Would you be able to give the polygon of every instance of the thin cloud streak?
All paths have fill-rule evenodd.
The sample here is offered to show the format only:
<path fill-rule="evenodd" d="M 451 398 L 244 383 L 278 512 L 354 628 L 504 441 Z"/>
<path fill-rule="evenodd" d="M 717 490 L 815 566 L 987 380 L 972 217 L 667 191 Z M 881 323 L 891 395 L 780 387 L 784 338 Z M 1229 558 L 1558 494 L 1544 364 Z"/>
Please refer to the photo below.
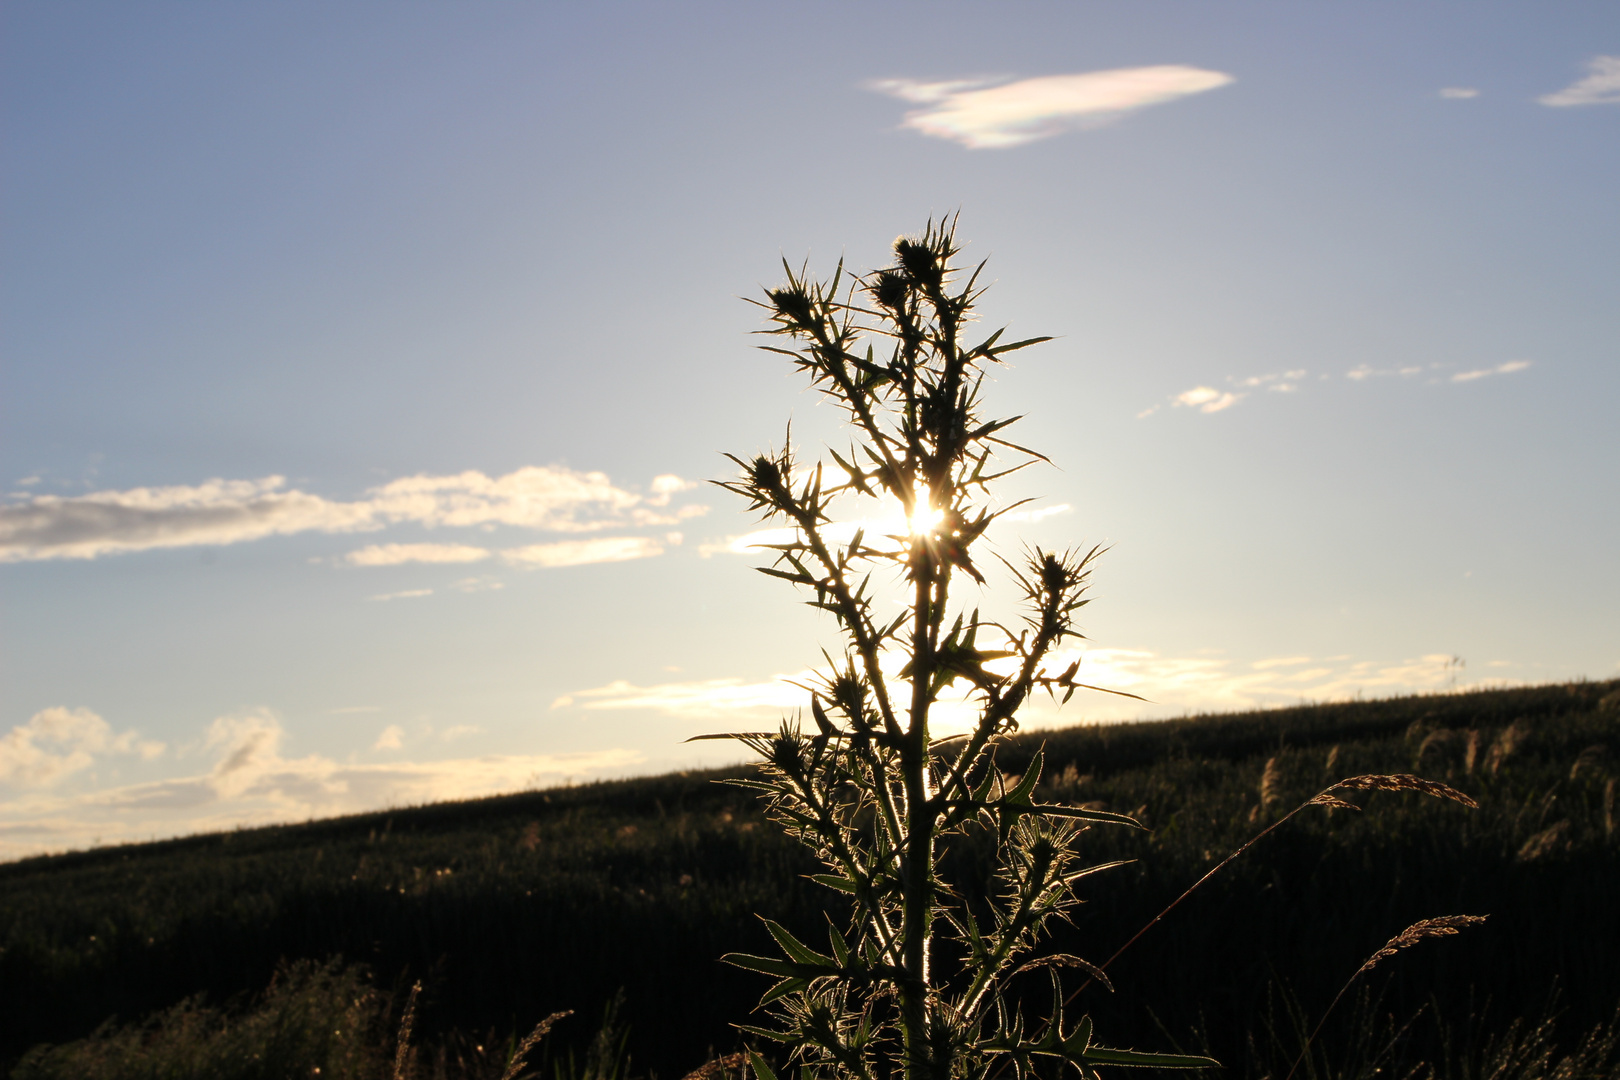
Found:
<path fill-rule="evenodd" d="M 1472 381 L 1497 375 L 1508 374 L 1524 370 L 1532 366 L 1529 361 L 1520 360 L 1503 363 L 1493 368 L 1481 369 L 1452 374 L 1450 381 L 1456 383 Z"/>
<path fill-rule="evenodd" d="M 902 125 L 929 137 L 952 140 L 971 149 L 1001 149 L 1015 147 L 1078 128 L 1100 126 L 1135 110 L 1215 89 L 1236 81 L 1230 74 L 1179 65 L 1160 65 L 1031 78 L 1007 83 L 992 79 L 927 82 L 905 79 L 878 80 L 868 84 L 871 89 L 926 106 L 907 113 Z"/>
<path fill-rule="evenodd" d="M 1263 390 L 1269 393 L 1292 394 L 1301 390 L 1309 373 L 1305 368 L 1245 377 L 1229 376 L 1226 381 L 1235 390 L 1223 390 L 1207 385 L 1200 385 L 1169 398 L 1172 408 L 1186 407 L 1205 414 L 1225 411 L 1247 398 L 1254 391 Z M 1428 373 L 1427 384 L 1464 383 L 1484 378 L 1523 371 L 1533 366 L 1530 360 L 1512 360 L 1492 367 L 1444 374 L 1447 364 L 1412 365 L 1379 370 L 1363 364 L 1344 373 L 1344 378 L 1354 383 L 1383 378 L 1406 380 Z M 1137 419 L 1144 419 L 1160 411 L 1161 403 L 1152 405 L 1136 414 Z M 1321 373 L 1316 380 L 1328 380 L 1329 376 Z"/>
<path fill-rule="evenodd" d="M 501 552 L 502 558 L 511 565 L 526 567 L 557 568 L 599 563 L 618 562 L 657 556 L 663 553 L 664 546 L 654 539 L 643 537 L 614 537 L 526 546 Z"/>
<path fill-rule="evenodd" d="M 486 549 L 468 545 L 452 544 L 417 543 L 409 544 L 394 543 L 383 545 L 373 545 L 348 553 L 343 561 L 352 566 L 376 567 L 401 565 L 409 563 L 456 564 L 480 561 L 491 557 L 491 552 Z"/>
<path fill-rule="evenodd" d="M 605 473 L 580 472 L 559 466 L 528 466 L 494 478 L 473 470 L 449 476 L 414 475 L 371 489 L 361 501 L 340 502 L 286 487 L 285 477 L 230 481 L 215 479 L 196 486 L 169 486 L 98 492 L 82 496 L 30 495 L 0 507 L 0 562 L 58 559 L 91 559 L 110 554 L 179 547 L 235 544 L 277 535 L 374 531 L 393 524 L 414 523 L 430 528 L 505 525 L 559 533 L 586 533 L 610 528 L 668 526 L 707 512 L 701 503 L 669 509 L 670 497 L 695 485 L 671 475 L 656 477 L 648 496 L 613 485 Z M 383 545 L 363 558 L 382 559 L 411 545 Z M 418 553 L 437 547 L 441 553 L 456 545 L 420 545 Z M 452 558 L 406 558 L 400 561 L 465 561 Z"/>
<path fill-rule="evenodd" d="M 1605 104 L 1620 104 L 1620 57 L 1600 55 L 1587 62 L 1588 75 L 1563 89 L 1537 98 L 1537 103 L 1552 107 L 1572 107 Z"/>
<path fill-rule="evenodd" d="M 1087 648 L 1059 650 L 1048 659 L 1047 669 L 1056 672 L 1079 660 L 1081 681 L 1147 698 L 1146 703 L 1107 694 L 1085 694 L 1065 709 L 1042 697 L 1030 700 L 1025 723 L 1053 725 L 1095 721 L 1122 721 L 1188 713 L 1260 709 L 1298 703 L 1457 690 L 1504 684 L 1507 680 L 1487 680 L 1461 685 L 1456 658 L 1441 653 L 1393 662 L 1300 656 L 1269 658 L 1247 663 L 1215 655 L 1167 657 L 1148 650 Z M 577 691 L 554 700 L 552 709 L 619 710 L 661 713 L 682 722 L 707 721 L 718 729 L 772 726 L 785 715 L 808 706 L 808 693 L 793 684 L 809 684 L 816 676 L 806 671 L 756 683 L 733 677 L 641 686 L 622 680 L 600 687 Z M 971 720 L 971 707 L 962 701 L 941 700 L 947 725 L 957 729 Z"/>

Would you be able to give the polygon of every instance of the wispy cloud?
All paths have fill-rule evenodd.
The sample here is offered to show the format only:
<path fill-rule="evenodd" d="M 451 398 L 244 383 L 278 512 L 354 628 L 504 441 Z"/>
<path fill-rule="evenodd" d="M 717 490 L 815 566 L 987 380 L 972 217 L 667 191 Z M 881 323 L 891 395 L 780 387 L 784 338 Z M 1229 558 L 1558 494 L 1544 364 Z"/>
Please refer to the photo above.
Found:
<path fill-rule="evenodd" d="M 350 565 L 371 567 L 399 565 L 409 563 L 451 564 L 474 562 L 489 558 L 492 553 L 486 549 L 459 544 L 412 543 L 393 543 L 382 545 L 373 545 L 351 552 L 343 560 Z"/>
<path fill-rule="evenodd" d="M 1599 55 L 1587 63 L 1588 73 L 1585 77 L 1558 91 L 1536 98 L 1538 102 L 1546 106 L 1565 107 L 1605 104 L 1620 104 L 1620 57 Z"/>
<path fill-rule="evenodd" d="M 1072 512 L 1072 505 L 1066 503 L 1027 510 L 1014 511 L 1003 514 L 995 520 L 999 523 L 1036 523 L 1047 518 Z"/>
<path fill-rule="evenodd" d="M 118 842 L 320 817 L 443 800 L 471 798 L 538 787 L 575 778 L 625 774 L 645 759 L 628 748 L 559 755 L 494 755 L 437 761 L 372 764 L 341 763 L 321 754 L 292 758 L 284 756 L 285 730 L 269 711 L 260 710 L 214 720 L 200 743 L 210 765 L 201 773 L 73 795 L 59 795 L 33 788 L 0 797 L 0 858 L 85 847 L 94 842 Z M 390 727 L 377 739 L 377 749 L 389 750 L 404 733 Z"/>
<path fill-rule="evenodd" d="M 1111 121 L 1129 112 L 1221 87 L 1235 81 L 1229 74 L 1181 65 L 1162 65 L 1030 78 L 1016 81 L 985 79 L 927 82 L 905 79 L 878 80 L 870 88 L 925 106 L 907 113 L 902 125 L 931 137 L 954 141 L 975 150 L 1014 147 L 1077 128 L 1094 127 Z"/>
<path fill-rule="evenodd" d="M 599 563 L 626 561 L 660 555 L 664 549 L 658 541 L 647 537 L 614 537 L 534 545 L 501 551 L 501 556 L 508 563 L 519 566 L 553 568 Z"/>
<path fill-rule="evenodd" d="M 1232 389 L 1220 389 L 1207 385 L 1200 385 L 1167 398 L 1173 408 L 1185 407 L 1203 413 L 1215 413 L 1229 409 L 1257 391 L 1282 394 L 1291 394 L 1331 378 L 1324 373 L 1313 376 L 1305 368 L 1250 376 L 1228 376 L 1224 382 Z M 1377 379 L 1414 380 L 1428 384 L 1459 383 L 1526 370 L 1533 365 L 1529 360 L 1513 360 L 1487 368 L 1464 371 L 1447 371 L 1452 365 L 1441 363 L 1374 368 L 1364 363 L 1344 373 L 1344 378 L 1354 383 Z M 1160 411 L 1161 402 L 1136 413 L 1137 419 L 1144 419 Z"/>
<path fill-rule="evenodd" d="M 1269 392 L 1291 393 L 1297 390 L 1301 381 L 1309 373 L 1304 369 L 1296 369 L 1287 371 L 1240 378 L 1234 377 L 1228 381 L 1248 389 L 1264 389 Z"/>
<path fill-rule="evenodd" d="M 1503 374 L 1508 374 L 1524 370 L 1531 366 L 1530 361 L 1519 360 L 1503 363 L 1492 368 L 1480 369 L 1455 373 L 1450 378 L 1451 382 L 1466 382 Z"/>
<path fill-rule="evenodd" d="M 1389 377 L 1410 378 L 1424 373 L 1426 369 L 1419 365 L 1409 365 L 1397 368 L 1381 369 L 1375 369 L 1363 363 L 1345 373 L 1345 377 L 1356 382 L 1364 381 L 1368 379 Z"/>
<path fill-rule="evenodd" d="M 1471 99 L 1478 96 L 1479 92 L 1476 88 L 1466 87 L 1446 87 L 1439 90 L 1439 96 L 1444 99 L 1459 100 Z"/>
<path fill-rule="evenodd" d="M 304 532 L 339 533 L 376 530 L 396 523 L 415 523 L 429 528 L 505 525 L 559 533 L 587 533 L 612 528 L 673 525 L 708 511 L 701 503 L 670 508 L 672 496 L 695 485 L 670 475 L 656 477 L 648 495 L 618 487 L 604 474 L 551 466 L 528 466 L 494 478 L 473 470 L 449 476 L 414 475 L 369 490 L 364 498 L 346 503 L 288 488 L 283 477 L 98 492 L 82 496 L 28 495 L 0 506 L 0 562 L 67 558 L 88 559 L 114 553 L 200 545 L 223 545 Z M 470 548 L 460 545 L 381 545 L 367 550 L 366 558 L 411 561 L 471 561 Z M 462 551 L 464 559 L 423 557 L 435 550 L 442 556 L 450 550 Z"/>
<path fill-rule="evenodd" d="M 399 599 L 407 599 L 425 597 L 433 594 L 434 590 L 430 588 L 420 588 L 374 595 L 366 598 L 371 601 L 384 602 Z"/>
<path fill-rule="evenodd" d="M 133 729 L 117 735 L 104 719 L 89 709 L 57 706 L 38 711 L 24 724 L 15 726 L 0 739 L 0 783 L 30 788 L 51 786 L 69 775 L 88 769 L 100 758 L 112 755 L 135 755 L 148 760 L 163 754 L 164 743 L 140 739 Z"/>
<path fill-rule="evenodd" d="M 1355 660 L 1345 656 L 1319 657 L 1292 655 L 1246 662 L 1216 654 L 1173 657 L 1142 649 L 1085 648 L 1056 651 L 1047 662 L 1054 673 L 1080 660 L 1080 679 L 1091 684 L 1134 693 L 1148 699 L 1146 703 L 1107 694 L 1082 695 L 1065 710 L 1044 697 L 1030 700 L 1027 723 L 1049 725 L 1082 721 L 1142 719 L 1191 712 L 1257 709 L 1298 703 L 1462 689 L 1466 686 L 1501 685 L 1502 679 L 1464 684 L 1457 658 L 1441 653 L 1396 661 Z M 558 697 L 552 708 L 574 707 L 596 711 L 627 710 L 661 713 L 681 722 L 705 722 L 720 731 L 771 726 L 785 714 L 808 705 L 808 693 L 793 684 L 809 683 L 815 674 L 808 671 L 752 682 L 735 677 L 640 686 L 623 680 Z M 961 701 L 941 700 L 947 726 L 959 727 L 970 719 L 972 709 Z"/>
<path fill-rule="evenodd" d="M 574 706 L 592 710 L 650 710 L 688 718 L 712 717 L 718 712 L 750 712 L 778 710 L 808 703 L 806 693 L 789 682 L 801 682 L 811 677 L 813 673 L 806 671 L 751 683 L 739 678 L 728 678 L 638 686 L 622 679 L 601 687 L 576 691 L 553 700 L 552 709 Z"/>

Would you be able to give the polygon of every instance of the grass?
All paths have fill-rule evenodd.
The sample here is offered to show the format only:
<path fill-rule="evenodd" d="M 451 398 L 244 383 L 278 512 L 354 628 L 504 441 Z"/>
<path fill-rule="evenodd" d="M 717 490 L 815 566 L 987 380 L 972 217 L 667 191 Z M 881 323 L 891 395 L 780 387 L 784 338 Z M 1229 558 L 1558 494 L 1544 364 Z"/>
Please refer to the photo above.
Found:
<path fill-rule="evenodd" d="M 425 983 L 415 1039 L 420 1076 L 498 1077 L 516 1036 L 556 1010 L 576 1010 L 544 1041 L 543 1074 L 654 1074 L 672 1080 L 739 1043 L 727 1022 L 749 1013 L 758 983 L 716 962 L 721 953 L 769 948 L 754 911 L 809 933 L 824 919 L 804 855 L 764 824 L 747 795 L 714 783 L 714 772 L 679 774 L 26 860 L 0 866 L 0 1068 L 16 1076 L 316 1075 L 307 1071 L 229 1072 L 231 1046 L 283 1047 L 288 1063 L 327 1053 L 320 1076 L 357 1076 L 390 1057 L 404 987 Z M 1620 775 L 1620 691 L 1615 683 L 1583 683 L 1032 733 L 1002 754 L 1001 767 L 1018 774 L 1043 740 L 1049 761 L 1045 795 L 1141 815 L 1152 834 L 1088 833 L 1088 855 L 1138 861 L 1095 880 L 1079 913 L 1051 945 L 1099 962 L 1215 862 L 1330 781 L 1357 773 L 1410 772 L 1449 783 L 1479 800 L 1479 811 L 1407 793 L 1358 793 L 1363 812 L 1311 810 L 1259 844 L 1140 940 L 1109 969 L 1118 993 L 1091 988 L 1081 1002 L 1113 1036 L 1215 1054 L 1238 1076 L 1281 1078 L 1332 997 L 1374 950 L 1418 920 L 1453 914 L 1490 914 L 1489 922 L 1452 939 L 1425 942 L 1379 965 L 1330 1017 L 1300 1077 L 1404 1076 L 1422 1065 L 1455 1079 L 1614 1075 L 1620 925 L 1611 908 L 1620 886 L 1614 779 Z M 161 1049 L 217 1071 L 105 1071 Z M 607 1006 L 622 989 L 616 1065 L 591 1054 Z M 317 1038 L 297 1018 L 339 1016 L 338 999 L 368 1002 L 339 1036 Z M 975 851 L 964 841 L 949 853 L 970 881 Z"/>

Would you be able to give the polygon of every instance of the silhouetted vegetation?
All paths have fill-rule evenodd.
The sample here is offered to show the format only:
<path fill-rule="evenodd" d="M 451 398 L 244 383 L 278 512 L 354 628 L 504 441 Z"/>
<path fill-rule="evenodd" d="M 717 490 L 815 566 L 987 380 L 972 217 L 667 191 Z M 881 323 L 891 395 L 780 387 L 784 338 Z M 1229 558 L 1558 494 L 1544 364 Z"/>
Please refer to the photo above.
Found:
<path fill-rule="evenodd" d="M 371 1076 L 359 1061 L 390 1061 L 401 990 L 416 978 L 426 984 L 416 1033 L 421 1075 L 497 1077 L 513 1040 L 554 1010 L 576 1010 L 546 1039 L 545 1076 L 585 1060 L 608 1004 L 622 988 L 631 1072 L 673 1079 L 740 1044 L 728 1021 L 747 1014 L 759 991 L 755 977 L 718 963 L 721 953 L 769 949 L 757 910 L 804 934 L 824 933 L 824 891 L 800 877 L 820 868 L 764 821 L 748 794 L 711 782 L 724 771 L 670 775 L 26 860 L 0 866 L 0 1060 L 10 1072 L 30 1046 L 80 1041 L 111 1020 L 100 1044 L 35 1055 L 32 1076 L 212 1075 L 114 1065 L 169 1039 L 199 1061 L 255 1031 L 304 1063 L 324 1055 L 321 1075 Z M 1104 956 L 1232 848 L 1334 779 L 1358 773 L 1409 772 L 1445 781 L 1477 798 L 1479 811 L 1402 794 L 1360 793 L 1364 812 L 1313 810 L 1272 835 L 1150 932 L 1109 970 L 1121 991 L 1087 990 L 1084 1005 L 1115 1036 L 1217 1055 L 1235 1076 L 1281 1076 L 1334 993 L 1371 952 L 1415 920 L 1458 912 L 1492 916 L 1462 938 L 1422 944 L 1374 972 L 1321 1036 L 1342 1077 L 1433 1062 L 1442 1078 L 1541 1076 L 1614 1015 L 1620 999 L 1616 777 L 1620 775 L 1620 683 L 1584 683 L 1028 733 L 1003 748 L 999 766 L 1016 774 L 1045 742 L 1044 797 L 1136 814 L 1152 833 L 1088 832 L 1081 842 L 1088 860 L 1131 859 L 1056 932 L 1053 950 Z M 1613 1028 L 1562 1076 L 1614 1075 Z M 364 999 L 338 1039 L 299 1026 L 298 1016 L 342 1016 L 338 1001 Z M 948 850 L 955 880 L 972 882 L 972 843 Z M 166 1036 L 189 1014 L 193 1044 Z"/>

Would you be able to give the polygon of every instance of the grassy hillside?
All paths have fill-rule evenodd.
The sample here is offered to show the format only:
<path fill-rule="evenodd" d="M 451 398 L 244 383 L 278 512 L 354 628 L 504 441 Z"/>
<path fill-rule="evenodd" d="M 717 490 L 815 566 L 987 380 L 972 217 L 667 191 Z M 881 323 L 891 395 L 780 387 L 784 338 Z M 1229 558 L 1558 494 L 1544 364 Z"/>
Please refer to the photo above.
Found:
<path fill-rule="evenodd" d="M 1140 814 L 1151 834 L 1093 830 L 1096 859 L 1134 858 L 1133 865 L 1090 879 L 1089 902 L 1053 946 L 1099 961 L 1227 852 L 1334 779 L 1364 772 L 1411 772 L 1448 782 L 1479 799 L 1479 811 L 1410 794 L 1371 794 L 1362 813 L 1311 811 L 1267 839 L 1149 934 L 1111 969 L 1119 993 L 1087 991 L 1087 1004 L 1112 1042 L 1208 1048 L 1241 1075 L 1260 1075 L 1296 1044 L 1291 1009 L 1314 1017 L 1367 955 L 1417 918 L 1490 913 L 1487 926 L 1403 953 L 1366 980 L 1374 999 L 1344 1008 L 1322 1037 L 1346 1067 L 1420 1011 L 1383 1065 L 1454 1059 L 1443 1075 L 1457 1075 L 1516 1019 L 1531 1027 L 1556 1010 L 1565 1041 L 1612 1018 L 1620 998 L 1620 849 L 1613 782 L 1620 773 L 1620 691 L 1615 683 L 1583 683 L 1029 734 L 1001 755 L 1003 769 L 1019 774 L 1038 743 L 1047 745 L 1046 795 Z M 112 1017 L 134 1022 L 201 992 L 217 1003 L 267 986 L 280 963 L 299 960 L 360 962 L 384 997 L 418 977 L 427 985 L 416 1039 L 429 1047 L 489 1047 L 555 1009 L 579 1011 L 555 1032 L 555 1045 L 584 1044 L 607 1003 L 621 990 L 635 1072 L 674 1079 L 737 1041 L 727 1022 L 744 1018 L 763 984 L 715 961 L 723 951 L 766 949 L 756 911 L 814 935 L 832 896 L 801 877 L 814 869 L 761 818 L 747 794 L 712 782 L 719 773 L 684 773 L 0 864 L 0 1068 L 37 1043 L 81 1039 Z M 974 852 L 962 843 L 948 857 L 970 879 Z"/>

